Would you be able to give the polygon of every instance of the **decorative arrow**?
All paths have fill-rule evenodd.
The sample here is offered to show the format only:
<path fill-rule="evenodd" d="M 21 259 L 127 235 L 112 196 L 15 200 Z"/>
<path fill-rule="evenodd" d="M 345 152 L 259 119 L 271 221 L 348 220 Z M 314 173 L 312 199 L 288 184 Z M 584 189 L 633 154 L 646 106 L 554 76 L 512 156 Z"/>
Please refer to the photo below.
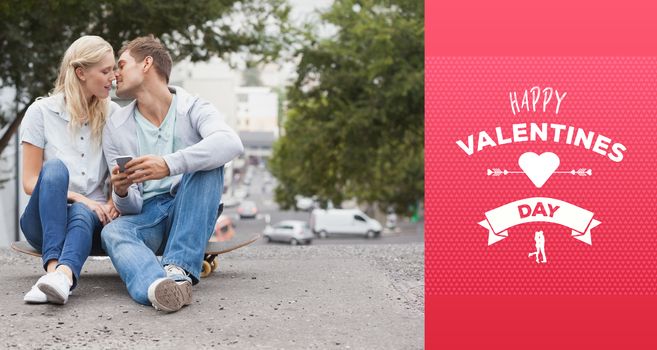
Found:
<path fill-rule="evenodd" d="M 524 174 L 524 171 L 509 171 L 505 169 L 504 170 L 497 168 L 487 169 L 487 176 L 494 176 L 494 177 L 503 175 L 514 174 Z M 554 174 L 568 174 L 582 176 L 592 176 L 592 169 L 581 168 L 577 170 L 565 171 L 555 171 Z"/>
<path fill-rule="evenodd" d="M 586 176 L 592 176 L 592 170 L 590 169 L 581 168 L 576 171 L 572 169 L 570 173 L 573 175 Z"/>
<path fill-rule="evenodd" d="M 498 168 L 493 168 L 495 169 L 487 169 L 487 175 L 490 176 L 499 176 L 503 174 L 502 170 Z"/>

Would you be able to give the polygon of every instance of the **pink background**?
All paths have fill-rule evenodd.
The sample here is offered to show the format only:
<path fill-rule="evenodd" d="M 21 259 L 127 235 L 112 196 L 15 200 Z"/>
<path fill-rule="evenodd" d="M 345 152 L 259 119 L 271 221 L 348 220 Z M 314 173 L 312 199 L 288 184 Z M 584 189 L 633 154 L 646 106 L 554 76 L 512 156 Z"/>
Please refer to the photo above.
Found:
<path fill-rule="evenodd" d="M 655 275 L 657 271 L 657 233 L 655 229 L 657 188 L 654 171 L 657 167 L 657 58 L 622 57 L 436 57 L 426 61 L 426 146 L 426 191 L 433 205 L 427 207 L 427 271 L 426 282 L 427 294 L 584 295 L 657 295 Z M 514 201 L 531 197 L 548 197 L 562 200 L 591 211 L 601 224 L 593 230 L 591 246 L 570 237 L 571 230 L 558 224 L 536 223 L 515 226 L 509 230 L 509 237 L 488 247 L 486 230 L 477 223 L 484 218 L 485 212 Z M 564 134 L 561 143 L 535 141 L 488 147 L 469 156 L 456 145 L 457 140 L 467 141 L 467 136 L 473 134 L 476 142 L 479 131 L 484 130 L 496 140 L 495 128 L 499 126 L 510 138 L 513 123 L 562 123 L 601 134 L 627 147 L 622 162 L 616 162 L 583 147 L 566 144 Z M 498 168 L 519 171 L 518 156 L 529 151 L 537 153 L 552 152 L 560 156 L 559 172 L 582 168 L 592 169 L 593 175 L 584 177 L 555 173 L 539 190 L 523 173 L 494 177 L 486 175 L 486 168 Z M 509 91 L 516 91 L 520 100 L 524 90 L 534 86 L 551 87 L 567 94 L 560 107 L 559 115 L 555 115 L 556 99 L 553 95 L 547 113 L 522 111 L 514 116 L 510 108 Z M 548 264 L 538 264 L 526 255 L 535 250 L 533 233 L 537 230 L 544 230 Z"/>
<path fill-rule="evenodd" d="M 657 2 L 646 0 L 602 1 L 578 0 L 529 1 L 521 0 L 481 0 L 441 1 L 425 0 L 426 81 L 425 85 L 426 283 L 426 347 L 433 349 L 526 349 L 544 348 L 621 349 L 657 347 L 654 318 L 657 313 L 657 259 L 655 205 L 657 187 L 654 178 L 657 86 L 655 82 L 657 62 Z M 541 225 L 546 233 L 548 264 L 538 266 L 525 255 L 534 249 L 531 234 L 536 227 L 525 225 L 512 229 L 508 238 L 488 248 L 485 230 L 478 225 L 485 211 L 514 200 L 537 195 L 561 199 L 593 211 L 602 224 L 593 230 L 593 247 L 570 238 L 568 230 L 555 224 Z M 487 149 L 468 158 L 455 144 L 458 139 L 481 130 L 492 132 L 497 125 L 508 129 L 514 122 L 560 122 L 600 133 L 628 146 L 625 160 L 617 164 L 584 148 L 550 143 L 507 145 Z M 526 151 L 558 153 L 562 167 L 592 167 L 594 176 L 585 179 L 556 174 L 539 190 L 523 176 L 487 178 L 486 167 L 516 168 L 517 156 Z M 552 87 L 569 92 L 558 116 L 542 113 L 513 116 L 508 106 L 508 91 L 521 91 L 535 85 Z"/>

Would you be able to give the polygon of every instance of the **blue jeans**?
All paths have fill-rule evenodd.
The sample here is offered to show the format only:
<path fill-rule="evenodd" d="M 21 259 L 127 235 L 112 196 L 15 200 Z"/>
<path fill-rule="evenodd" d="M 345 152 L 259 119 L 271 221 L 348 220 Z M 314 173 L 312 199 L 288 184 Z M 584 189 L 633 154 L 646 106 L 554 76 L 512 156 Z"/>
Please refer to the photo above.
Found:
<path fill-rule="evenodd" d="M 20 219 L 20 226 L 28 242 L 32 247 L 41 252 L 44 270 L 49 260 L 58 260 L 58 265 L 66 265 L 72 270 L 74 278 L 73 289 L 77 284 L 82 267 L 90 253 L 93 245 L 100 247 L 100 234 L 102 225 L 96 214 L 85 205 L 81 203 L 67 204 L 67 196 L 69 181 L 69 171 L 61 160 L 49 160 L 44 163 L 35 187 L 23 214 Z"/>
<path fill-rule="evenodd" d="M 148 288 L 155 280 L 166 276 L 163 266 L 169 264 L 179 266 L 188 272 L 194 284 L 198 283 L 206 245 L 215 225 L 223 187 L 223 166 L 214 170 L 185 174 L 182 178 L 175 196 L 168 193 L 158 195 L 143 202 L 141 214 L 121 216 L 105 226 L 101 234 L 103 247 L 110 257 L 114 266 L 127 287 L 130 296 L 139 304 L 150 305 L 148 298 Z M 162 253 L 161 263 L 156 257 Z"/>

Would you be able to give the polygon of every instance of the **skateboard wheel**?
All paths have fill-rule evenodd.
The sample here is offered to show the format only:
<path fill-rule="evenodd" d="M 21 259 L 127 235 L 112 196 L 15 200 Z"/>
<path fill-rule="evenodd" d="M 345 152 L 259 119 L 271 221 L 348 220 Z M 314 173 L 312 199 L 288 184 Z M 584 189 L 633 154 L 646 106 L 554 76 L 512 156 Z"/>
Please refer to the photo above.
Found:
<path fill-rule="evenodd" d="M 203 262 L 201 274 L 200 273 L 202 279 L 208 276 L 212 271 L 211 264 L 204 260 Z"/>
<path fill-rule="evenodd" d="M 212 272 L 216 271 L 219 265 L 218 259 L 215 256 L 210 263 L 211 268 L 211 272 Z"/>

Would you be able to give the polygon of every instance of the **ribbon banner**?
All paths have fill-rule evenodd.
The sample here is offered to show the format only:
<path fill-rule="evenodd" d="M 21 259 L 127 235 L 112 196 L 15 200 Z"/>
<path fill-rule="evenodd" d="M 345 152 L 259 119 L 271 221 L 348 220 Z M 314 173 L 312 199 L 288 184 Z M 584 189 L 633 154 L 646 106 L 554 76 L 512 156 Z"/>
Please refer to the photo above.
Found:
<path fill-rule="evenodd" d="M 502 240 L 508 237 L 508 229 L 514 226 L 534 222 L 540 222 L 555 223 L 572 229 L 572 237 L 592 246 L 591 234 L 591 230 L 596 227 L 601 223 L 597 220 L 593 219 L 593 213 L 587 210 L 566 202 L 551 198 L 535 197 L 516 201 L 486 212 L 486 219 L 478 223 L 489 231 L 488 242 L 489 246 Z"/>

